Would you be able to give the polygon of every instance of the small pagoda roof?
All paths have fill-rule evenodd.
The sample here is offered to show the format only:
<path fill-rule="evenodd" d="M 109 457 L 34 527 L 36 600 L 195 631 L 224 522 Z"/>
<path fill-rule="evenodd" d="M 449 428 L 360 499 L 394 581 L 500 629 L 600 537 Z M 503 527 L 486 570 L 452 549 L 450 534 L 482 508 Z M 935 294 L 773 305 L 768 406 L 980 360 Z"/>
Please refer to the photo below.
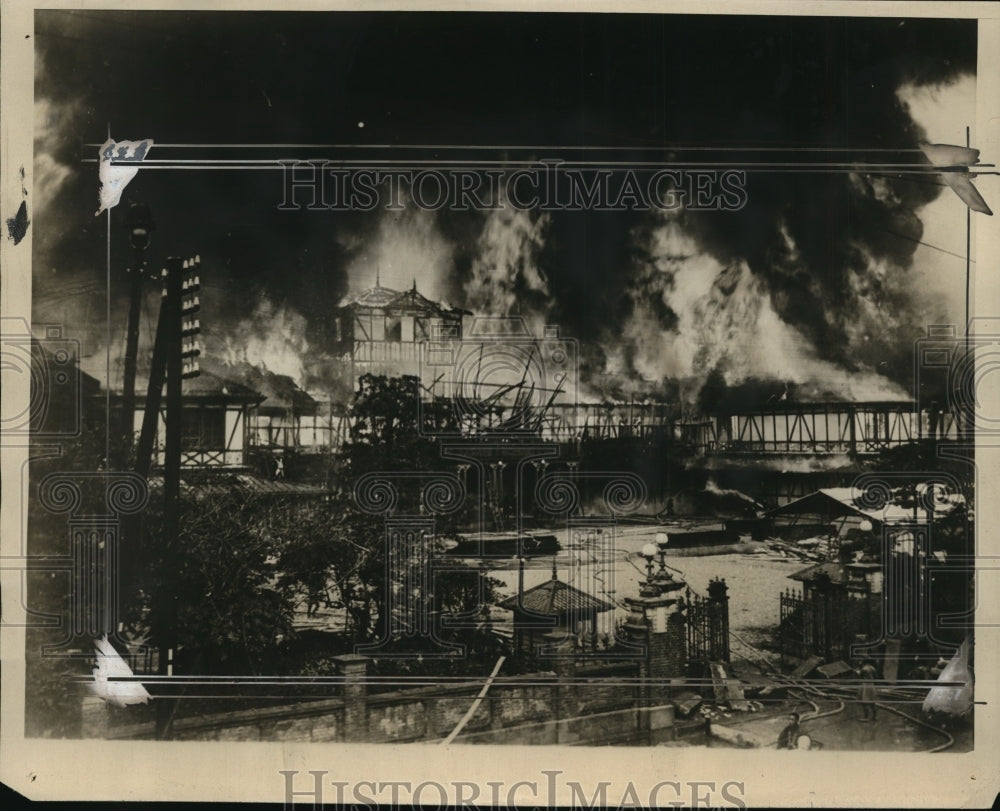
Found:
<path fill-rule="evenodd" d="M 502 601 L 500 607 L 515 611 L 526 611 L 544 615 L 562 616 L 572 612 L 594 611 L 600 613 L 613 609 L 614 606 L 553 577 L 548 581 L 523 592 L 520 601 L 517 594 Z"/>
<path fill-rule="evenodd" d="M 802 582 L 812 582 L 824 575 L 828 577 L 833 584 L 842 584 L 846 582 L 846 571 L 844 566 L 836 562 L 823 562 L 805 568 L 787 576 L 791 579 Z"/>

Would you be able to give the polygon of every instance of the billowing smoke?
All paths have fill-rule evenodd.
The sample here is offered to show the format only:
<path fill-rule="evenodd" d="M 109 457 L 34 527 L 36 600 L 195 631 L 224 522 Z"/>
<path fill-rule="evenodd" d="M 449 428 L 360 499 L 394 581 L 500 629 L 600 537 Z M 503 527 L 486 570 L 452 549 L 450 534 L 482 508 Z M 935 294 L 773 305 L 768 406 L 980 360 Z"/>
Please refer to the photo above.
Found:
<path fill-rule="evenodd" d="M 33 290 L 38 321 L 66 321 L 84 341 L 83 353 L 103 362 L 106 350 L 117 358 L 123 338 L 125 289 L 120 274 L 129 254 L 121 207 L 112 212 L 111 340 L 105 339 L 106 218 L 95 220 L 96 172 L 80 161 L 86 141 L 103 141 L 110 120 L 115 138 L 155 137 L 158 143 L 288 143 L 505 144 L 813 146 L 865 151 L 790 153 L 792 159 L 907 162 L 923 138 L 943 139 L 917 123 L 935 105 L 950 116 L 956 78 L 967 86 L 975 68 L 976 21 L 619 15 L 533 16 L 462 16 L 461 37 L 416 18 L 320 16 L 248 18 L 246 30 L 222 16 L 204 15 L 194 45 L 187 15 L 117 17 L 54 11 L 36 15 L 38 49 Z M 148 202 L 158 223 L 148 254 L 155 269 L 169 256 L 202 255 L 206 288 L 203 298 L 206 349 L 286 374 L 313 390 L 334 377 L 332 316 L 343 295 L 372 286 L 377 271 L 383 285 L 404 290 L 413 282 L 431 299 L 478 312 L 552 323 L 580 342 L 581 390 L 587 399 L 628 397 L 696 401 L 707 388 L 719 398 L 746 385 L 786 399 L 901 397 L 911 388 L 913 342 L 926 325 L 958 313 L 942 289 L 961 274 L 931 273 L 918 252 L 919 241 L 941 244 L 942 228 L 928 212 L 942 191 L 931 179 L 867 173 L 862 168 L 850 173 L 750 173 L 746 207 L 739 211 L 618 212 L 420 211 L 279 211 L 280 189 L 269 172 L 140 173 L 124 197 Z M 511 37 L 531 30 L 540 45 L 515 63 L 480 59 L 501 25 Z M 139 353 L 146 354 L 159 290 L 149 291 Z M 316 71 L 315 53 L 329 54 L 328 70 Z M 303 103 L 335 96 L 337 104 Z"/>
<path fill-rule="evenodd" d="M 420 292 L 430 299 L 439 301 L 449 296 L 448 276 L 453 260 L 454 246 L 437 227 L 434 213 L 418 208 L 406 195 L 404 190 L 400 195 L 404 210 L 380 211 L 374 232 L 362 235 L 349 235 L 345 237 L 345 249 L 355 257 L 345 270 L 353 292 L 375 285 L 377 275 L 382 286 L 398 290 L 408 289 L 415 281 Z"/>
<path fill-rule="evenodd" d="M 34 108 L 34 151 L 32 165 L 24 169 L 29 172 L 31 193 L 27 200 L 33 231 L 32 319 L 38 324 L 61 324 L 70 336 L 81 341 L 81 353 L 87 354 L 98 350 L 106 356 L 107 338 L 101 315 L 105 307 L 103 283 L 94 273 L 94 269 L 81 245 L 90 238 L 104 234 L 105 222 L 92 216 L 96 195 L 82 196 L 72 182 L 78 179 L 77 170 L 66 157 L 73 140 L 69 133 L 85 124 L 88 112 L 84 103 L 73 97 L 52 98 L 43 95 L 36 97 Z M 77 205 L 93 205 L 90 217 L 74 218 L 66 214 Z M 41 54 L 36 60 L 36 73 L 44 73 L 45 61 Z M 119 350 L 112 335 L 111 351 L 114 356 Z"/>
<path fill-rule="evenodd" d="M 546 275 L 538 264 L 550 221 L 549 214 L 541 214 L 505 207 L 485 212 L 481 231 L 474 244 L 470 269 L 461 286 L 463 306 L 479 314 L 502 316 L 522 315 L 536 335 L 540 334 L 552 296 Z"/>
<path fill-rule="evenodd" d="M 725 397 L 724 390 L 746 383 L 777 382 L 777 391 L 767 395 L 786 399 L 896 400 L 911 395 L 914 343 L 926 325 L 958 318 L 959 269 L 952 261 L 951 274 L 941 272 L 936 255 L 926 248 L 915 265 L 915 254 L 925 235 L 923 217 L 941 217 L 941 210 L 926 212 L 941 190 L 935 178 L 867 173 L 861 170 L 841 173 L 752 174 L 748 182 L 749 206 L 741 212 L 681 212 L 647 217 L 632 228 L 618 318 L 604 333 L 607 343 L 589 356 L 591 389 L 605 396 L 620 396 L 640 381 L 652 392 L 661 378 L 677 379 L 681 398 L 706 405 L 706 397 L 695 397 L 711 378 L 714 398 Z M 874 152 L 863 160 L 919 161 L 914 147 L 929 136 L 910 116 L 913 98 L 932 110 L 952 86 L 944 81 L 938 93 L 915 90 L 912 82 L 880 92 L 886 113 L 868 143 L 891 143 L 900 147 L 890 160 Z M 859 141 L 872 121 L 859 126 Z M 938 227 L 934 238 L 949 244 Z M 961 213 L 960 203 L 952 198 L 952 208 Z M 965 74 L 960 84 L 975 83 Z"/>
<path fill-rule="evenodd" d="M 896 319 L 906 313 L 883 314 L 865 285 L 888 274 L 883 261 L 871 261 L 863 272 L 852 270 L 848 301 L 830 301 L 826 307 L 842 317 L 852 310 L 853 320 L 843 317 L 843 335 L 856 359 L 850 365 L 830 360 L 830 352 L 814 343 L 805 326 L 781 314 L 783 289 L 764 273 L 755 273 L 745 258 L 732 258 L 727 265 L 700 249 L 695 239 L 685 232 L 683 216 L 670 215 L 634 232 L 639 249 L 628 295 L 632 305 L 621 327 L 622 340 L 609 356 L 609 366 L 616 371 L 627 368 L 651 384 L 664 377 L 686 379 L 688 396 L 700 390 L 712 371 L 729 387 L 751 379 L 782 381 L 794 385 L 802 399 L 884 400 L 904 398 L 907 392 L 880 369 L 867 366 L 863 360 L 865 346 L 887 316 Z M 802 261 L 788 231 L 780 227 L 778 233 L 787 263 L 792 266 Z"/>
<path fill-rule="evenodd" d="M 78 105 L 73 102 L 54 102 L 43 97 L 35 102 L 34 113 L 34 149 L 33 172 L 34 195 L 37 199 L 35 206 L 35 215 L 43 213 L 45 207 L 50 205 L 72 173 L 70 168 L 58 160 L 56 153 L 59 147 L 60 122 L 78 117 Z"/>

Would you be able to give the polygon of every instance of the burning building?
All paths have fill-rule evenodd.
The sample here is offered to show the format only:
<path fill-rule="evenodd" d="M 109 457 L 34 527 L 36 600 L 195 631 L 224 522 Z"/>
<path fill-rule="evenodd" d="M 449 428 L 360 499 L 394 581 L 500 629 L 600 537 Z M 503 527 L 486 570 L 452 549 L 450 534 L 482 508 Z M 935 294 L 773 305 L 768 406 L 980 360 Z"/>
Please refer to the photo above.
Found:
<path fill-rule="evenodd" d="M 411 375 L 421 377 L 421 343 L 429 340 L 461 342 L 463 334 L 463 318 L 472 314 L 467 311 L 429 300 L 418 292 L 415 279 L 410 290 L 401 292 L 382 286 L 377 275 L 375 286 L 355 296 L 348 296 L 342 301 L 333 323 L 338 352 L 350 362 L 354 386 L 364 374 L 395 376 Z M 421 382 L 427 386 L 434 386 L 432 380 Z"/>
<path fill-rule="evenodd" d="M 304 390 L 289 376 L 273 372 L 262 366 L 255 366 L 245 362 L 230 364 L 217 364 L 209 359 L 202 362 L 204 366 L 223 376 L 232 378 L 263 395 L 264 399 L 248 413 L 249 444 L 255 448 L 277 452 L 293 450 L 308 452 L 318 451 L 339 445 L 347 432 L 345 411 L 330 401 L 321 399 Z"/>
<path fill-rule="evenodd" d="M 203 370 L 198 376 L 185 381 L 181 409 L 181 466 L 188 468 L 242 468 L 245 463 L 245 453 L 250 443 L 250 412 L 266 398 L 262 394 L 238 382 Z M 166 430 L 166 417 L 165 406 L 161 404 L 153 450 L 153 465 L 163 466 L 164 461 L 164 441 Z M 135 436 L 139 435 L 145 418 L 147 381 L 139 378 L 133 422 Z M 112 418 L 117 419 L 116 415 L 120 394 L 115 393 L 112 403 Z"/>

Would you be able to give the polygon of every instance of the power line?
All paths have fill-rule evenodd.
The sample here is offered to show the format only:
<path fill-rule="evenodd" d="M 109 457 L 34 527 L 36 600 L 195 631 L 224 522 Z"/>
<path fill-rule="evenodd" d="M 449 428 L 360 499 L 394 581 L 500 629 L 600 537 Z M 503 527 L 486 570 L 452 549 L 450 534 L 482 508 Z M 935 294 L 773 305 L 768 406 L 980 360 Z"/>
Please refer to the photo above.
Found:
<path fill-rule="evenodd" d="M 964 255 L 956 253 L 924 241 L 899 233 L 887 228 L 881 229 L 898 238 L 908 240 L 933 249 L 946 254 L 965 260 L 967 257 Z M 970 260 L 971 263 L 975 264 L 975 260 Z"/>

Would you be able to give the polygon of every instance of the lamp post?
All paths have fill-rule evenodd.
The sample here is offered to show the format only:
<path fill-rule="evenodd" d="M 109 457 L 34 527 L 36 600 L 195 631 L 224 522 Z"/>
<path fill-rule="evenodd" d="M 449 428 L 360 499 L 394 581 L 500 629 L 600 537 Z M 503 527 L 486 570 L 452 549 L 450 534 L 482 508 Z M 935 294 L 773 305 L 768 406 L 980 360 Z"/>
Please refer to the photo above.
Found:
<path fill-rule="evenodd" d="M 658 549 L 656 545 L 651 543 L 646 543 L 642 548 L 640 553 L 646 561 L 646 581 L 640 585 L 640 595 L 644 597 L 654 597 L 659 595 L 660 591 L 654 582 L 653 571 L 653 561 L 657 554 Z"/>
<path fill-rule="evenodd" d="M 666 532 L 658 532 L 655 537 L 659 556 L 660 568 L 660 572 L 665 572 L 666 568 L 665 559 L 665 555 L 666 549 L 669 543 L 669 538 Z"/>
<path fill-rule="evenodd" d="M 130 207 L 125 223 L 129 233 L 129 242 L 133 252 L 131 265 L 127 270 L 130 281 L 129 306 L 123 376 L 123 390 L 120 429 L 120 465 L 124 466 L 132 443 L 135 397 L 135 385 L 139 332 L 139 324 L 142 296 L 142 285 L 145 275 L 146 262 L 144 256 L 150 242 L 151 232 L 156 228 L 147 205 L 134 202 Z"/>
<path fill-rule="evenodd" d="M 624 597 L 624 602 L 629 612 L 623 628 L 629 641 L 643 646 L 644 650 L 640 663 L 641 696 L 647 707 L 654 701 L 667 698 L 669 694 L 668 680 L 684 675 L 687 659 L 685 627 L 677 615 L 683 610 L 681 592 L 686 585 L 681 581 L 673 579 L 664 568 L 654 576 L 654 559 L 661 555 L 667 543 L 646 543 L 639 552 L 646 561 L 646 580 L 640 584 L 638 597 Z"/>
<path fill-rule="evenodd" d="M 659 564 L 659 569 L 654 577 L 654 580 L 660 592 L 672 590 L 673 584 L 677 582 L 669 572 L 665 560 L 665 555 L 669 542 L 669 538 L 666 532 L 658 532 L 655 537 L 655 543 Z"/>
<path fill-rule="evenodd" d="M 497 496 L 498 506 L 502 515 L 503 511 L 504 490 L 503 475 L 504 469 L 507 465 L 500 459 L 497 463 Z"/>

